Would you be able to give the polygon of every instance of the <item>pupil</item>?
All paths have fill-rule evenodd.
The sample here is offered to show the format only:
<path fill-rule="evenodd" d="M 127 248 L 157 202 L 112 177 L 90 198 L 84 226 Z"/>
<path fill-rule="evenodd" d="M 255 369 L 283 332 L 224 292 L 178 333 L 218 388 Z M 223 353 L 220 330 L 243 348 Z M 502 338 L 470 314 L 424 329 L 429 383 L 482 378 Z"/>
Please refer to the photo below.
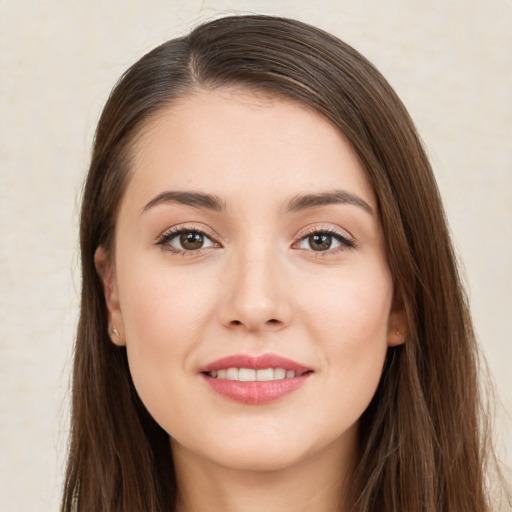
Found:
<path fill-rule="evenodd" d="M 330 235 L 322 234 L 316 234 L 309 237 L 310 246 L 313 250 L 318 251 L 328 250 L 332 243 L 332 238 Z"/>
<path fill-rule="evenodd" d="M 189 232 L 181 234 L 180 239 L 181 244 L 184 249 L 193 250 L 201 248 L 203 244 L 203 234 L 196 232 Z"/>

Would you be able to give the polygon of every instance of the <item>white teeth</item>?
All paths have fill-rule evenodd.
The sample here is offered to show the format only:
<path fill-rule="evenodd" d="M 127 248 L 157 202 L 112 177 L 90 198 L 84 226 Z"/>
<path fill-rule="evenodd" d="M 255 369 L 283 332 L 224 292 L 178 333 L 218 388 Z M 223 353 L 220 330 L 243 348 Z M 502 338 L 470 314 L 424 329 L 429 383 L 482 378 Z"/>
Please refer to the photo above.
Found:
<path fill-rule="evenodd" d="M 247 368 L 233 368 L 213 370 L 209 373 L 210 377 L 235 381 L 251 382 L 258 381 L 264 381 L 281 380 L 287 378 L 293 378 L 302 374 L 291 370 L 286 370 L 283 368 L 274 368 L 258 369 L 258 370 Z"/>
<path fill-rule="evenodd" d="M 226 379 L 229 380 L 239 380 L 239 372 L 238 368 L 228 368 L 226 374 Z"/>
<path fill-rule="evenodd" d="M 274 379 L 276 380 L 280 380 L 285 378 L 286 376 L 286 370 L 282 368 L 275 368 L 274 371 Z"/>
<path fill-rule="evenodd" d="M 239 371 L 239 380 L 242 381 L 255 381 L 256 379 L 256 370 L 252 369 L 244 368 L 240 368 Z"/>
<path fill-rule="evenodd" d="M 256 380 L 259 381 L 267 381 L 274 380 L 274 371 L 271 367 L 267 369 L 258 369 L 256 372 Z"/>

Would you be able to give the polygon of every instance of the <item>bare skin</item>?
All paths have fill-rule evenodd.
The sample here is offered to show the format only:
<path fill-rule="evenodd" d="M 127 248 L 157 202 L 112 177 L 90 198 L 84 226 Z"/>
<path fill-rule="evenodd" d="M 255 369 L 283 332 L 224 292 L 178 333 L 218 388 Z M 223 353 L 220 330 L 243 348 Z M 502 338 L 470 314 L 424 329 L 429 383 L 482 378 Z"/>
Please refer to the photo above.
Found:
<path fill-rule="evenodd" d="M 173 450 L 175 465 L 179 479 L 180 496 L 176 512 L 204 511 L 209 510 L 231 512 L 258 512 L 262 510 L 268 510 L 272 512 L 313 511 L 338 512 L 343 509 L 339 504 L 344 502 L 346 485 L 350 478 L 350 472 L 346 473 L 353 459 L 353 453 L 344 454 L 346 460 L 340 459 L 340 454 L 334 451 L 320 454 L 315 460 L 310 459 L 289 469 L 270 471 L 242 471 L 228 468 L 195 459 L 194 455 L 173 443 Z"/>

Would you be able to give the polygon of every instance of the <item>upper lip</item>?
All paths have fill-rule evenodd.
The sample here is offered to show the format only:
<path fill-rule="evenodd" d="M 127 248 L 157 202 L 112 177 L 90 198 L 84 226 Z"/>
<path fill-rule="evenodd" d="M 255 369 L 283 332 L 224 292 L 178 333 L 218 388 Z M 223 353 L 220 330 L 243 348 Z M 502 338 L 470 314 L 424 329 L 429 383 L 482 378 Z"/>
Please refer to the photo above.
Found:
<path fill-rule="evenodd" d="M 298 372 L 312 371 L 312 369 L 302 364 L 287 358 L 274 354 L 269 353 L 258 356 L 253 356 L 242 354 L 233 355 L 222 358 L 209 363 L 200 369 L 200 373 L 206 373 L 217 370 L 232 368 L 264 369 L 271 368 L 281 368 Z"/>

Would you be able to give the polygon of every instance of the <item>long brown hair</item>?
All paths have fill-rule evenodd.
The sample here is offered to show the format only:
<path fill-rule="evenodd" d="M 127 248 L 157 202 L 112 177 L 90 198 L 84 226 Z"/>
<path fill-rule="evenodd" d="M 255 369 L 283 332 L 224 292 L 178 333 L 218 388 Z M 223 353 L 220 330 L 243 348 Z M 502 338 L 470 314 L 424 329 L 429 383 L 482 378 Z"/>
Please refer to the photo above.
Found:
<path fill-rule="evenodd" d="M 113 251 L 117 210 L 130 176 L 131 151 L 144 124 L 161 109 L 195 90 L 236 85 L 299 101 L 324 115 L 343 133 L 364 166 L 376 193 L 396 298 L 407 312 L 409 331 L 405 345 L 389 349 L 381 381 L 375 397 L 360 420 L 360 443 L 358 461 L 352 483 L 351 510 L 359 512 L 479 512 L 490 510 L 485 483 L 486 440 L 478 384 L 478 358 L 474 335 L 436 183 L 425 152 L 406 109 L 380 73 L 354 49 L 323 31 L 294 20 L 263 16 L 233 16 L 206 23 L 185 37 L 169 41 L 144 56 L 126 72 L 112 92 L 99 121 L 82 204 L 80 240 L 83 278 L 80 316 L 76 344 L 72 392 L 71 440 L 62 511 L 168 512 L 174 510 L 177 491 L 168 436 L 149 415 L 139 399 L 131 381 L 125 349 L 115 346 L 109 339 L 103 290 L 92 259 L 98 245 Z"/>

